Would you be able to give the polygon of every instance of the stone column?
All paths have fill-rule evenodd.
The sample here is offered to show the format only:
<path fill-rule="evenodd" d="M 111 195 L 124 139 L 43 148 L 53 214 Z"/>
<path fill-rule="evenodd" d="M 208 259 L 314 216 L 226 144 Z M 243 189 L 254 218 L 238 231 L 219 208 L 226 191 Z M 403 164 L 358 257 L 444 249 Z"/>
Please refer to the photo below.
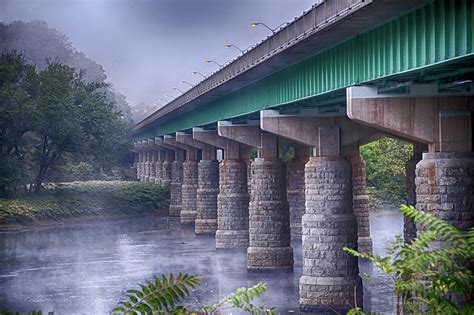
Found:
<path fill-rule="evenodd" d="M 305 209 L 305 199 L 304 176 L 304 169 L 305 165 L 308 160 L 308 148 L 297 144 L 294 148 L 294 157 L 289 166 L 288 175 L 287 197 L 290 210 L 290 218 L 291 238 L 297 240 L 301 240 L 302 230 L 301 222 Z"/>
<path fill-rule="evenodd" d="M 151 153 L 149 149 L 147 148 L 145 152 L 144 172 L 144 182 L 148 183 L 149 182 L 150 174 L 150 167 Z"/>
<path fill-rule="evenodd" d="M 359 154 L 348 155 L 347 158 L 351 165 L 352 171 L 352 200 L 353 212 L 357 220 L 358 238 L 358 250 L 367 253 L 372 254 L 372 240 L 370 236 L 369 215 L 369 198 L 366 192 L 366 175 L 365 162 Z"/>
<path fill-rule="evenodd" d="M 182 197 L 183 175 L 183 163 L 185 156 L 184 150 L 176 149 L 175 152 L 175 159 L 172 163 L 171 170 L 172 175 L 170 185 L 170 200 L 169 215 L 171 216 L 180 217 L 182 206 Z"/>
<path fill-rule="evenodd" d="M 155 182 L 153 183 L 157 184 L 162 185 L 162 180 L 163 176 L 162 167 L 164 158 L 165 150 L 161 149 L 158 149 L 157 154 L 157 160 L 155 164 Z"/>
<path fill-rule="evenodd" d="M 221 162 L 219 172 L 220 177 L 219 182 L 218 209 L 218 229 L 216 233 L 216 249 L 237 248 L 247 248 L 249 244 L 249 195 L 247 189 L 247 163 L 239 157 L 239 151 L 240 147 L 238 143 L 229 140 L 225 149 L 225 159 Z"/>
<path fill-rule="evenodd" d="M 415 183 L 416 171 L 416 164 L 420 161 L 422 157 L 422 153 L 419 144 L 414 144 L 413 147 L 414 150 L 412 158 L 406 162 L 405 168 L 406 180 L 406 201 L 407 205 L 416 206 L 416 187 Z M 404 216 L 404 237 L 405 243 L 410 243 L 416 236 L 416 226 L 413 219 L 408 218 Z"/>
<path fill-rule="evenodd" d="M 247 251 L 247 269 L 281 268 L 293 268 L 293 250 L 290 245 L 290 233 L 289 208 L 286 196 L 286 178 L 285 165 L 277 156 L 277 140 L 276 136 L 268 134 L 261 134 L 261 148 L 258 149 L 258 157 L 252 163 L 252 191 L 249 209 L 249 235 L 250 245 Z"/>
<path fill-rule="evenodd" d="M 143 151 L 140 149 L 138 152 L 137 172 L 137 179 L 140 181 L 142 181 L 142 175 L 143 155 Z"/>
<path fill-rule="evenodd" d="M 165 150 L 163 151 L 165 155 L 164 160 L 162 163 L 162 179 L 161 183 L 164 187 L 169 188 L 173 177 L 172 176 L 172 170 L 173 152 L 169 150 Z"/>
<path fill-rule="evenodd" d="M 186 150 L 186 159 L 183 164 L 183 173 L 182 196 L 182 207 L 180 217 L 180 224 L 195 224 L 197 213 L 197 203 L 198 171 L 197 153 L 197 149 L 192 148 L 194 149 Z"/>
<path fill-rule="evenodd" d="M 305 188 L 306 192 L 305 201 L 306 209 L 302 220 L 303 234 L 302 239 L 303 261 L 303 274 L 300 279 L 300 305 L 302 310 L 318 313 L 346 313 L 354 303 L 354 291 L 356 291 L 357 305 L 362 305 L 362 283 L 359 277 L 358 262 L 356 258 L 346 253 L 341 249 L 345 246 L 357 249 L 357 222 L 352 210 L 351 177 L 351 167 L 349 162 L 340 156 L 340 131 L 338 127 L 332 126 L 327 127 L 321 126 L 319 130 L 319 144 L 315 151 L 318 156 L 311 157 L 305 167 Z"/>
<path fill-rule="evenodd" d="M 217 228 L 217 198 L 219 191 L 219 164 L 216 158 L 216 152 L 214 147 L 208 146 L 205 150 L 202 151 L 202 159 L 198 165 L 198 177 L 197 200 L 196 206 L 197 210 L 197 215 L 195 223 L 195 234 L 206 234 L 215 235 Z"/>
<path fill-rule="evenodd" d="M 151 151 L 150 149 L 150 168 L 149 183 L 155 183 L 156 173 L 156 167 L 157 153 L 156 149 L 152 149 Z"/>
<path fill-rule="evenodd" d="M 448 222 L 459 229 L 465 231 L 474 226 L 474 188 L 473 184 L 474 166 L 474 154 L 471 152 L 437 152 L 435 153 L 423 153 L 423 158 L 416 166 L 416 206 L 418 210 L 429 212 L 442 219 Z"/>

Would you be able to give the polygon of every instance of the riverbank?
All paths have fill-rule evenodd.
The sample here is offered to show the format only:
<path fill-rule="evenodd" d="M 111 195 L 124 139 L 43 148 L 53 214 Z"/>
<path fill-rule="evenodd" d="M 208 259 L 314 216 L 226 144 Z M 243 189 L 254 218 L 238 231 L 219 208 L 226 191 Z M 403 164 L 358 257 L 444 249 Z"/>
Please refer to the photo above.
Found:
<path fill-rule="evenodd" d="M 129 181 L 86 181 L 55 184 L 49 184 L 41 194 L 21 197 L 14 199 L 0 199 L 0 225 L 4 226 L 13 225 L 22 225 L 43 222 L 86 217 L 90 218 L 95 216 L 106 217 L 113 215 L 131 215 L 137 213 L 165 213 L 169 203 L 169 191 L 158 185 Z"/>

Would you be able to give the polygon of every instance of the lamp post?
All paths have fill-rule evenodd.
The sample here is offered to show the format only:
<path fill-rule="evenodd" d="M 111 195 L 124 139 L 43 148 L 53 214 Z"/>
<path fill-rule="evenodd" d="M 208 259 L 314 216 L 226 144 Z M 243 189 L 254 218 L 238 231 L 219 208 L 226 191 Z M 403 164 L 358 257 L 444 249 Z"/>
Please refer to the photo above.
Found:
<path fill-rule="evenodd" d="M 226 48 L 230 48 L 232 47 L 240 51 L 242 55 L 243 55 L 245 51 L 240 48 L 237 46 L 233 44 L 225 44 L 224 47 Z"/>
<path fill-rule="evenodd" d="M 193 71 L 192 74 L 196 75 L 197 74 L 201 76 L 205 79 L 206 79 L 206 76 L 202 74 L 202 73 L 197 71 Z"/>
<path fill-rule="evenodd" d="M 180 82 L 183 84 L 188 84 L 191 88 L 194 87 L 189 81 L 183 80 Z"/>
<path fill-rule="evenodd" d="M 250 24 L 251 27 L 255 27 L 259 25 L 260 25 L 266 28 L 272 32 L 272 34 L 275 34 L 277 29 L 278 29 L 285 24 L 287 23 L 285 22 L 274 28 L 270 28 L 269 26 L 262 22 L 255 22 Z"/>
<path fill-rule="evenodd" d="M 219 67 L 220 67 L 220 68 L 224 66 L 224 65 L 217 62 L 213 60 L 205 60 L 204 62 L 208 64 L 210 63 L 214 63 L 215 64 Z"/>
<path fill-rule="evenodd" d="M 183 94 L 185 93 L 181 90 L 175 87 L 172 89 L 179 92 L 182 94 Z"/>

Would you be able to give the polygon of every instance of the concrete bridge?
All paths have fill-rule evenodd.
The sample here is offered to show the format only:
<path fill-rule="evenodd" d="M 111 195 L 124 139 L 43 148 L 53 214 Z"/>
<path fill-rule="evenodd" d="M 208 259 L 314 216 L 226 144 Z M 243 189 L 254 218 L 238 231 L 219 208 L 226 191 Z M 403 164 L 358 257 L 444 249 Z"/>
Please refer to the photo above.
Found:
<path fill-rule="evenodd" d="M 398 137 L 412 142 L 415 148 L 413 157 L 407 164 L 407 202 L 447 220 L 463 230 L 473 226 L 473 188 L 474 160 L 472 152 L 472 130 L 474 54 L 474 4 L 467 0 L 424 1 L 352 0 L 328 0 L 321 3 L 252 49 L 136 125 L 137 175 L 141 181 L 169 186 L 171 193 L 170 215 L 179 217 L 182 224 L 194 224 L 196 234 L 216 234 L 216 249 L 247 247 L 249 269 L 292 268 L 294 259 L 290 239 L 301 239 L 303 248 L 303 274 L 300 280 L 300 305 L 306 311 L 346 310 L 353 304 L 355 286 L 358 300 L 362 297 L 357 260 L 341 251 L 344 245 L 370 252 L 372 248 L 368 225 L 368 200 L 365 190 L 365 165 L 359 154 L 359 146 L 384 136 Z M 288 170 L 278 156 L 279 143 L 291 144 L 295 153 Z M 405 224 L 405 238 L 412 238 L 417 227 L 408 220 Z M 223 159 L 218 163 L 215 152 L 223 152 Z M 252 147 L 257 150 L 257 158 L 251 159 Z"/>

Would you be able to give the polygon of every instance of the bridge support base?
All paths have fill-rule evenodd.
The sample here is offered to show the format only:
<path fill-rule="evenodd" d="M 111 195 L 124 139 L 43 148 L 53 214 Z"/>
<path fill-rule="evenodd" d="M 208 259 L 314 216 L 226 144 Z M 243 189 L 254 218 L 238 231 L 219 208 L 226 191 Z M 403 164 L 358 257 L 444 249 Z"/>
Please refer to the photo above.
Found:
<path fill-rule="evenodd" d="M 372 254 L 372 240 L 370 236 L 369 215 L 369 198 L 366 192 L 366 174 L 365 163 L 359 154 L 355 154 L 347 156 L 352 168 L 352 198 L 353 212 L 357 220 L 358 236 L 358 250 L 367 253 Z"/>
<path fill-rule="evenodd" d="M 162 179 L 163 175 L 162 168 L 163 163 L 160 159 L 161 159 L 160 157 L 159 160 L 155 163 L 155 177 L 154 182 L 155 184 L 162 185 Z M 161 152 L 160 153 L 161 155 Z"/>
<path fill-rule="evenodd" d="M 182 205 L 182 196 L 183 174 L 183 162 L 178 160 L 172 161 L 172 179 L 170 185 L 170 200 L 169 215 L 172 216 L 179 217 L 181 213 Z"/>
<path fill-rule="evenodd" d="M 183 174 L 182 197 L 182 207 L 180 217 L 180 224 L 195 224 L 197 213 L 197 197 L 198 175 L 198 162 L 194 160 L 186 160 L 183 164 Z"/>
<path fill-rule="evenodd" d="M 220 169 L 218 204 L 218 229 L 216 233 L 216 249 L 241 248 L 247 248 L 249 244 L 249 196 L 247 192 L 247 177 L 246 164 L 243 160 L 237 159 L 226 159 L 221 162 Z"/>
<path fill-rule="evenodd" d="M 358 300 L 357 304 L 362 306 L 362 284 L 358 274 L 358 259 L 342 251 L 342 246 L 357 248 L 357 226 L 356 219 L 352 212 L 351 201 L 351 168 L 348 160 L 335 156 L 328 157 L 311 157 L 305 168 L 306 210 L 302 220 L 303 232 L 303 274 L 300 280 L 300 304 L 303 311 L 333 312 L 335 310 L 344 314 L 354 303 L 354 298 Z"/>
<path fill-rule="evenodd" d="M 407 161 L 405 165 L 406 183 L 406 204 L 416 206 L 416 187 L 415 183 L 416 171 L 416 167 L 417 163 L 421 160 L 421 153 L 419 154 L 414 154 L 411 159 Z M 404 217 L 404 239 L 405 243 L 410 243 L 416 236 L 416 226 L 414 220 L 406 217 Z"/>
<path fill-rule="evenodd" d="M 295 147 L 295 158 L 291 161 L 288 172 L 288 176 L 287 197 L 289 205 L 290 219 L 291 239 L 297 240 L 301 240 L 302 236 L 302 228 L 301 221 L 305 211 L 305 196 L 304 173 L 305 165 L 308 160 L 307 148 L 301 149 Z"/>
<path fill-rule="evenodd" d="M 165 160 L 162 164 L 162 176 L 161 185 L 167 188 L 170 188 L 171 180 L 172 182 L 172 162 Z"/>
<path fill-rule="evenodd" d="M 201 160 L 198 164 L 198 172 L 197 205 L 197 217 L 195 223 L 195 234 L 206 234 L 215 235 L 217 228 L 217 198 L 219 191 L 219 163 L 215 160 Z"/>
<path fill-rule="evenodd" d="M 437 152 L 435 153 L 423 153 L 423 157 L 416 167 L 416 203 L 417 209 L 431 213 L 462 230 L 467 230 L 474 225 L 474 190 L 472 185 L 474 172 L 474 154 L 471 152 L 460 153 L 450 152 Z"/>
<path fill-rule="evenodd" d="M 250 246 L 247 251 L 247 269 L 253 269 L 284 268 L 293 268 L 293 250 L 290 245 L 289 207 L 286 198 L 285 164 L 276 157 L 269 157 L 267 158 L 257 158 L 252 163 L 252 193 L 249 210 L 250 214 L 249 219 L 249 226 Z"/>

